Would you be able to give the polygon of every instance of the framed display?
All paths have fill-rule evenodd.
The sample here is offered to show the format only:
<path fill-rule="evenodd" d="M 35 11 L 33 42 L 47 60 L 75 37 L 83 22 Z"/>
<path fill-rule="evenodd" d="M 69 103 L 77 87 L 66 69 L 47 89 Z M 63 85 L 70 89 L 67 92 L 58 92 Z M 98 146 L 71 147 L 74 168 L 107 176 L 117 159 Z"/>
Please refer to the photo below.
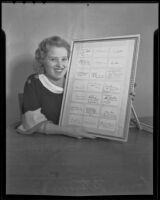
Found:
<path fill-rule="evenodd" d="M 130 35 L 126 36 L 122 36 L 103 38 L 96 39 L 76 40 L 72 41 L 72 47 L 69 65 L 69 69 L 67 74 L 60 118 L 60 126 L 69 125 L 76 125 L 85 127 L 91 135 L 93 134 L 99 137 L 122 141 L 127 141 L 131 110 L 131 97 L 130 93 L 133 89 L 135 80 L 139 47 L 140 39 L 140 35 Z"/>

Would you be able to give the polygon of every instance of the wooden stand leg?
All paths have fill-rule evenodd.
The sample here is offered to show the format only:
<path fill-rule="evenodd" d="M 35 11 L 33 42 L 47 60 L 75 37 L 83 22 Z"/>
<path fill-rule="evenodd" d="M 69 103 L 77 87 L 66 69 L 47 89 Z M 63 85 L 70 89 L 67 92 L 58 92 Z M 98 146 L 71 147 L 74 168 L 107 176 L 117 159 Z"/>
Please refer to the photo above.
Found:
<path fill-rule="evenodd" d="M 131 104 L 131 108 L 135 119 L 135 123 L 136 123 L 138 129 L 142 130 L 139 119 L 138 118 L 132 103 Z"/>

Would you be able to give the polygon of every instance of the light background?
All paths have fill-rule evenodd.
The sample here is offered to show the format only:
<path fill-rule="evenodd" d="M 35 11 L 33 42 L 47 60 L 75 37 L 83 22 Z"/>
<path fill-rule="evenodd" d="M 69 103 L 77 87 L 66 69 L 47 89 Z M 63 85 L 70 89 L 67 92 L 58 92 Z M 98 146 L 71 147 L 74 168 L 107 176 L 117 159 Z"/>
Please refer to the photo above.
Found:
<path fill-rule="evenodd" d="M 91 3 L 88 5 L 85 3 L 50 3 L 46 4 L 38 3 L 33 4 L 29 3 L 24 4 L 20 3 L 2 3 L 2 28 L 6 34 L 6 106 L 6 121 L 7 125 L 20 120 L 20 115 L 18 99 L 18 93 L 23 92 L 23 89 L 26 78 L 33 73 L 33 69 L 34 53 L 40 41 L 48 36 L 58 35 L 70 42 L 75 39 L 87 39 L 117 36 L 131 35 L 140 34 L 141 36 L 136 78 L 137 87 L 135 88 L 136 96 L 134 102 L 134 107 L 138 116 L 153 116 L 153 33 L 158 27 L 158 3 L 146 3 L 142 4 L 138 3 Z"/>

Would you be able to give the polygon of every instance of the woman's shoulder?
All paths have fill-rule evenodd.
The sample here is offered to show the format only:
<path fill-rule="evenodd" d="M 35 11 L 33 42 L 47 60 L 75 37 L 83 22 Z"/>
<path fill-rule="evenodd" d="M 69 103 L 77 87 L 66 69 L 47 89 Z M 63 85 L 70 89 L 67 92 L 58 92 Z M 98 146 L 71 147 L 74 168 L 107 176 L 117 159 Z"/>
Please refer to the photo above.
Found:
<path fill-rule="evenodd" d="M 39 80 L 39 75 L 35 73 L 30 75 L 27 77 L 26 83 L 30 84 L 31 83 L 33 84 L 38 81 L 36 80 Z"/>

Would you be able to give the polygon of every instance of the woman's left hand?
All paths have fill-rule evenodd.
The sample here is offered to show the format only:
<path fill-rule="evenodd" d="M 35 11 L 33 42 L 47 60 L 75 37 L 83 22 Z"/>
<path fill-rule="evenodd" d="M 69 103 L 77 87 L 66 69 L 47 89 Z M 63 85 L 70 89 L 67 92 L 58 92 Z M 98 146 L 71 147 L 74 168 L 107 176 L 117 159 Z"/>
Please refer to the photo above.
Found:
<path fill-rule="evenodd" d="M 138 84 L 134 83 L 134 88 L 133 86 L 131 93 L 130 91 L 130 95 L 133 102 L 136 94 L 135 93 L 135 88 L 137 85 Z"/>

